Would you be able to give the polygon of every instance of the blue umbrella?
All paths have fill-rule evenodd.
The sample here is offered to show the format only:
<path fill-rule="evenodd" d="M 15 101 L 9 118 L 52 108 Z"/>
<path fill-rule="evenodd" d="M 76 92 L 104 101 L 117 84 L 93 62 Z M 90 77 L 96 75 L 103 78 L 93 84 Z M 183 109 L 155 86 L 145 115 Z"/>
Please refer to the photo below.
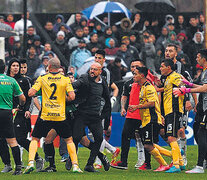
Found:
<path fill-rule="evenodd" d="M 96 16 L 106 13 L 108 13 L 108 25 L 110 25 L 110 13 L 120 13 L 124 14 L 127 18 L 130 18 L 131 16 L 131 12 L 122 4 L 118 2 L 102 1 L 94 5 L 89 7 L 82 11 L 82 13 L 89 19 L 97 18 L 100 22 L 101 20 Z M 102 23 L 104 24 L 103 21 Z"/>

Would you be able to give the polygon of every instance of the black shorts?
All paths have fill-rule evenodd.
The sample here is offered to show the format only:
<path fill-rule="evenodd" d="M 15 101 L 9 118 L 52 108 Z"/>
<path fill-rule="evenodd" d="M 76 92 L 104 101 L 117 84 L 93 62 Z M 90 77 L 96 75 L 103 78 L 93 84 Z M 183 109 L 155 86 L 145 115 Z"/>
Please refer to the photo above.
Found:
<path fill-rule="evenodd" d="M 54 129 L 60 137 L 64 138 L 68 138 L 72 136 L 72 132 L 71 128 L 66 120 L 62 121 L 48 121 L 42 120 L 42 119 L 38 117 L 38 118 L 33 131 L 32 133 L 32 137 L 35 137 L 39 139 L 43 137 L 46 137 L 48 133 L 51 129 Z"/>
<path fill-rule="evenodd" d="M 14 138 L 15 136 L 13 121 L 12 110 L 0 109 L 0 138 Z"/>
<path fill-rule="evenodd" d="M 151 123 L 147 124 L 145 127 L 144 126 L 142 130 L 143 134 L 143 144 L 151 144 L 158 143 L 159 139 L 159 135 L 160 127 L 158 123 Z"/>
<path fill-rule="evenodd" d="M 14 120 L 14 127 L 16 138 L 25 137 L 26 139 L 28 131 L 27 122 L 25 122 L 30 120 L 31 119 L 26 119 L 25 116 L 25 112 L 23 111 L 18 111 L 16 116 Z"/>
<path fill-rule="evenodd" d="M 173 137 L 177 137 L 178 130 L 180 129 L 180 119 L 182 116 L 182 114 L 178 112 L 173 112 L 175 113 L 171 113 L 165 116 L 165 132 L 167 137 L 171 136 Z"/>

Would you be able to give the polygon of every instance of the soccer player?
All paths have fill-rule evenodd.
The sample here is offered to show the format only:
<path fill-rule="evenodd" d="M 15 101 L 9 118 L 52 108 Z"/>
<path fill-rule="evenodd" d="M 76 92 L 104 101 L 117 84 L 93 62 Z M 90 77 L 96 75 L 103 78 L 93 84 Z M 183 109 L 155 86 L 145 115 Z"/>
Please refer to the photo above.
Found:
<path fill-rule="evenodd" d="M 66 100 L 71 101 L 75 99 L 75 94 L 72 86 L 70 82 L 69 78 L 65 77 L 58 72 L 60 65 L 60 61 L 56 58 L 52 58 L 48 64 L 49 73 L 38 78 L 35 83 L 29 91 L 28 94 L 30 97 L 34 96 L 41 88 L 42 94 L 42 110 L 40 116 L 41 119 L 36 123 L 34 130 L 32 134 L 32 140 L 30 144 L 29 151 L 29 162 L 27 167 L 24 173 L 27 174 L 34 170 L 34 160 L 38 147 L 38 142 L 41 137 L 46 137 L 47 133 L 53 128 L 61 137 L 63 137 L 67 145 L 68 151 L 72 161 L 73 167 L 73 172 L 82 172 L 78 166 L 78 162 L 75 145 L 74 145 L 72 137 L 72 132 L 69 125 L 65 120 L 65 106 Z M 54 166 L 53 172 L 56 171 Z M 65 96 L 67 91 L 67 97 Z"/>
<path fill-rule="evenodd" d="M 139 87 L 138 83 L 134 83 L 134 82 L 133 78 L 132 78 L 124 84 L 122 97 L 121 100 L 121 104 L 122 108 L 121 109 L 121 115 L 124 117 L 126 113 L 126 118 L 124 126 L 122 131 L 121 148 L 121 161 L 115 162 L 111 162 L 111 166 L 115 168 L 122 169 L 128 169 L 127 162 L 130 145 L 130 140 L 132 139 L 136 139 L 136 145 L 138 153 L 138 160 L 136 166 L 135 164 L 135 168 L 141 167 L 143 163 L 144 165 L 145 158 L 144 151 L 144 147 L 141 141 L 141 128 L 140 130 L 141 122 L 141 118 L 139 112 L 139 110 L 137 110 L 132 113 L 127 110 L 128 104 L 129 102 L 129 105 L 138 105 L 139 103 L 138 98 L 139 100 L 140 85 Z M 136 68 L 137 67 L 143 66 L 142 62 L 138 60 L 133 60 L 131 63 L 131 72 L 133 72 Z"/>
<path fill-rule="evenodd" d="M 4 75 L 5 68 L 5 64 L 3 60 L 1 58 L 0 61 L 0 110 L 0 137 L 2 138 L 6 138 L 7 143 L 8 143 L 11 148 L 14 159 L 16 166 L 15 170 L 13 174 L 14 175 L 19 175 L 23 172 L 21 170 L 22 166 L 21 165 L 20 150 L 16 140 L 14 130 L 14 126 L 12 120 L 13 96 L 18 97 L 19 101 L 19 105 L 20 109 L 24 106 L 26 99 L 21 89 L 15 79 L 12 78 L 8 76 Z"/>
<path fill-rule="evenodd" d="M 200 93 L 199 98 L 199 102 L 196 108 L 200 110 L 196 113 L 199 113 L 199 115 L 196 115 L 198 119 L 199 127 L 198 132 L 197 130 L 197 135 L 198 147 L 198 159 L 196 167 L 191 170 L 185 172 L 188 173 L 204 173 L 203 163 L 205 158 L 206 158 L 207 152 L 207 143 L 206 139 L 207 135 L 207 117 L 206 119 L 207 107 L 206 99 L 207 97 L 207 68 L 206 70 L 207 64 L 207 49 L 203 49 L 198 52 L 196 60 L 197 60 L 198 64 L 202 66 L 204 68 L 201 77 L 200 84 L 202 85 L 197 85 L 189 82 L 185 79 L 183 79 L 183 83 L 184 83 L 190 87 L 192 88 L 189 88 L 183 87 L 176 89 L 173 91 L 174 95 L 178 96 L 182 95 L 186 93 Z"/>
<path fill-rule="evenodd" d="M 156 146 L 155 141 L 157 144 L 158 141 L 158 137 L 160 129 L 160 124 L 164 123 L 160 112 L 160 108 L 158 96 L 156 91 L 153 85 L 147 81 L 146 77 L 148 73 L 148 69 L 145 67 L 137 67 L 135 71 L 133 72 L 134 76 L 133 75 L 134 82 L 137 82 L 141 87 L 139 95 L 139 104 L 137 105 L 129 105 L 128 109 L 131 113 L 139 109 L 141 117 L 142 124 L 142 128 L 144 147 L 150 154 L 152 154 L 156 161 L 160 164 L 159 168 L 154 171 L 164 171 L 169 169 L 170 168 L 162 157 L 157 145 Z"/>
<path fill-rule="evenodd" d="M 172 150 L 173 166 L 167 171 L 166 172 L 172 173 L 179 172 L 185 168 L 183 161 L 177 141 L 178 130 L 180 129 L 179 119 L 182 117 L 183 111 L 183 104 L 184 96 L 178 97 L 173 96 L 172 92 L 174 87 L 179 87 L 181 83 L 181 75 L 175 72 L 174 69 L 174 63 L 173 61 L 169 59 L 165 59 L 161 64 L 160 70 L 162 75 L 166 76 L 166 79 L 164 83 L 163 104 L 164 108 L 165 122 L 165 131 L 169 145 L 170 145 Z"/>

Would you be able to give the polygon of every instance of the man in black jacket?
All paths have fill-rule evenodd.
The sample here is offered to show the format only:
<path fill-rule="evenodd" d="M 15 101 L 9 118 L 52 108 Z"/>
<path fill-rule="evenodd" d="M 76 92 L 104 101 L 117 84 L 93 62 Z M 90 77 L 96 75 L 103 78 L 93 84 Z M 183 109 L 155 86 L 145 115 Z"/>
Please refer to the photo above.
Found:
<path fill-rule="evenodd" d="M 73 86 L 76 91 L 76 100 L 82 100 L 78 102 L 79 106 L 77 108 L 77 115 L 74 123 L 73 134 L 74 141 L 77 146 L 83 136 L 85 136 L 85 127 L 88 126 L 94 137 L 94 142 L 90 142 L 89 149 L 91 150 L 87 165 L 86 165 L 84 170 L 90 172 L 96 172 L 93 166 L 95 159 L 99 152 L 100 147 L 103 140 L 103 128 L 101 122 L 101 110 L 106 116 L 104 128 L 106 131 L 109 125 L 111 113 L 111 106 L 109 92 L 107 83 L 101 75 L 101 65 L 98 63 L 93 63 L 90 68 L 89 74 L 83 74 L 77 81 L 73 83 Z M 101 106 L 101 101 L 103 97 L 105 101 L 105 104 L 102 111 Z"/>

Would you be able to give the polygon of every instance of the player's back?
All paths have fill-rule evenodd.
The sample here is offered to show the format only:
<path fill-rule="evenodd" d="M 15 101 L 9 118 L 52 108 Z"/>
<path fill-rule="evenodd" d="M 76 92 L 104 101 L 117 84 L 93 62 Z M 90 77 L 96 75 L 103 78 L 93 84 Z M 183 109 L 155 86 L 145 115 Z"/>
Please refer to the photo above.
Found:
<path fill-rule="evenodd" d="M 42 76 L 37 79 L 37 81 L 33 87 L 39 89 L 35 86 L 37 86 L 41 87 L 42 93 L 42 109 L 41 118 L 45 120 L 58 121 L 66 120 L 65 119 L 65 108 L 66 96 L 66 92 L 73 90 L 69 78 L 62 75 L 58 73 L 54 74 L 50 73 L 49 74 Z"/>

